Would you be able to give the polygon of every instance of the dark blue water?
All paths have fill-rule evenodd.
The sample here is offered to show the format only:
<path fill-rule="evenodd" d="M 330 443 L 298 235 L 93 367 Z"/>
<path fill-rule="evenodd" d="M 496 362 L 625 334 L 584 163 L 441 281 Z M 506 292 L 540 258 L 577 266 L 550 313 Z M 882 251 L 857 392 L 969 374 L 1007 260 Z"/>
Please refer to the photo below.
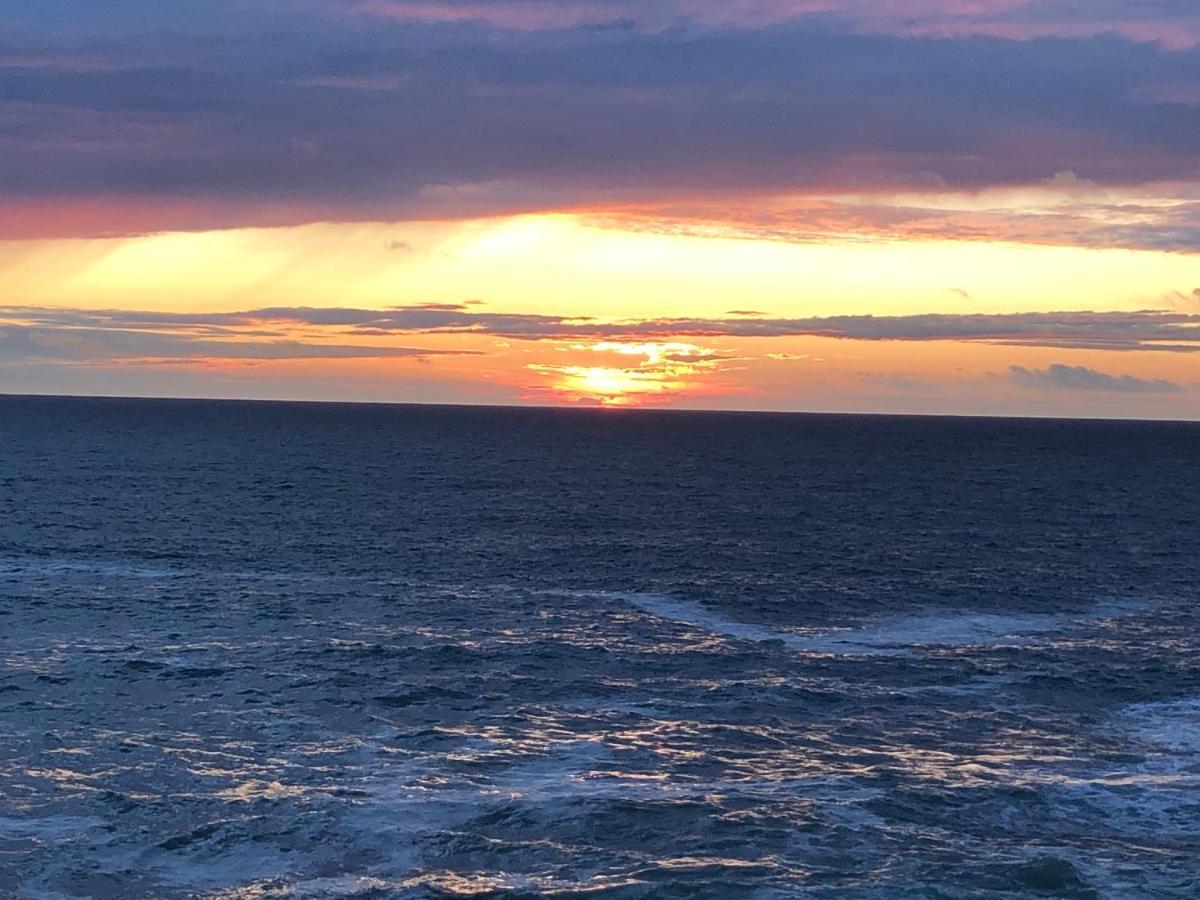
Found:
<path fill-rule="evenodd" d="M 0 398 L 0 897 L 398 897 L 583 895 L 622 897 L 1198 897 L 1200 880 L 1200 425 L 1171 424 Z"/>

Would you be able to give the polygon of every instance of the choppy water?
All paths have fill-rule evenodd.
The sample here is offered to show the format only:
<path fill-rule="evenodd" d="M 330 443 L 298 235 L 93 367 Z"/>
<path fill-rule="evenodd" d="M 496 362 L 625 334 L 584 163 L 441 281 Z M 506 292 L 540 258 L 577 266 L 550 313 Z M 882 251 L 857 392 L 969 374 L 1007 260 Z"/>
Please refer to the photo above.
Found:
<path fill-rule="evenodd" d="M 0 398 L 0 895 L 26 897 L 396 897 L 582 895 L 625 897 L 1200 897 L 1200 427 L 1179 425 L 406 408 Z"/>

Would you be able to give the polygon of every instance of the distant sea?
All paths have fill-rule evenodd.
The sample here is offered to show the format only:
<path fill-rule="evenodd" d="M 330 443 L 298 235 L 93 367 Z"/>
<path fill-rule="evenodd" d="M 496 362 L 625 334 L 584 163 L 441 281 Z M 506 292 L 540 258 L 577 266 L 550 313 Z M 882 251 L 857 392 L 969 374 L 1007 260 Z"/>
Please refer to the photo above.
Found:
<path fill-rule="evenodd" d="M 1182 424 L 0 397 L 0 896 L 30 898 L 618 897 L 623 898 L 1200 897 L 1200 424 Z"/>

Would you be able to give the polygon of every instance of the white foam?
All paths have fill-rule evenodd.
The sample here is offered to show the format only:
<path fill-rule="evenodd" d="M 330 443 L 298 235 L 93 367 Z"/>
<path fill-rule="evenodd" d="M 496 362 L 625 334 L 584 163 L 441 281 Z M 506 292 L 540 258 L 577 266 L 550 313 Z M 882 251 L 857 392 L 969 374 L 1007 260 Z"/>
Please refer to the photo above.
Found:
<path fill-rule="evenodd" d="M 689 625 L 712 633 L 749 641 L 779 641 L 799 647 L 806 645 L 808 639 L 798 634 L 732 620 L 695 602 L 660 594 L 640 593 L 620 593 L 609 595 L 623 600 L 656 617 Z"/>
<path fill-rule="evenodd" d="M 911 652 L 912 648 L 990 646 L 1023 646 L 1037 635 L 1057 632 L 1129 613 L 1141 608 L 1133 604 L 1104 604 L 1080 615 L 1058 615 L 1042 614 L 1008 615 L 977 612 L 923 614 L 884 618 L 857 628 L 805 633 L 739 622 L 694 602 L 666 595 L 646 593 L 611 594 L 658 618 L 681 623 L 716 634 L 748 641 L 777 641 L 792 649 L 809 652 L 842 655 L 891 655 Z"/>
<path fill-rule="evenodd" d="M 1012 783 L 1037 788 L 1049 806 L 1050 814 L 1068 820 L 1095 819 L 1099 831 L 1121 834 L 1125 839 L 1150 845 L 1165 841 L 1195 841 L 1200 835 L 1200 821 L 1195 814 L 1196 798 L 1200 791 L 1200 697 L 1167 702 L 1136 704 L 1116 710 L 1109 721 L 1110 728 L 1131 749 L 1145 754 L 1140 761 L 1074 764 L 1067 762 L 1051 768 L 1016 768 L 1007 774 Z M 1125 897 L 1134 894 L 1119 891 L 1104 896 Z"/>
<path fill-rule="evenodd" d="M 1176 754 L 1200 754 L 1200 697 L 1175 701 L 1139 704 L 1126 707 L 1120 712 L 1120 717 L 1129 734 L 1138 740 Z"/>
<path fill-rule="evenodd" d="M 208 578 L 222 578 L 271 582 L 359 582 L 365 579 L 355 576 L 329 575 L 299 571 L 211 570 L 202 571 L 192 568 L 173 565 L 151 565 L 128 562 L 60 557 L 49 558 L 25 555 L 0 555 L 0 577 L 61 577 L 84 576 L 128 580 L 164 580 L 186 578 L 202 575 Z M 370 579 L 374 584 L 404 584 L 404 582 Z"/>
<path fill-rule="evenodd" d="M 286 896 L 300 900 L 305 898 L 360 897 L 372 894 L 377 894 L 396 890 L 398 883 L 371 876 L 344 875 L 332 877 L 320 877 L 296 882 L 288 886 Z M 243 889 L 230 894 L 230 898 L 244 898 L 247 894 Z"/>
<path fill-rule="evenodd" d="M 17 819 L 0 815 L 0 836 L 9 837 L 37 837 L 43 839 L 74 837 L 78 833 L 105 825 L 103 820 L 92 817 L 82 817 L 59 815 L 32 817 Z"/>

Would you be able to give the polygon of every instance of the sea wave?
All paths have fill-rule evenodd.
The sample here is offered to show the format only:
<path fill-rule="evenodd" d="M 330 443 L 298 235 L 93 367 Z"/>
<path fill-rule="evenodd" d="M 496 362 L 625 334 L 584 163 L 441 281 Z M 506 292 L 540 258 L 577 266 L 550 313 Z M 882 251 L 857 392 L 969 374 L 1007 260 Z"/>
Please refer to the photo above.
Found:
<path fill-rule="evenodd" d="M 974 611 L 946 613 L 927 613 L 883 618 L 852 628 L 798 631 L 741 622 L 697 602 L 663 594 L 626 592 L 605 595 L 626 602 L 656 618 L 685 625 L 721 636 L 745 641 L 778 642 L 790 649 L 819 654 L 848 655 L 902 655 L 924 648 L 947 647 L 997 647 L 1026 645 L 1037 637 L 1095 624 L 1143 610 L 1146 605 L 1132 602 L 1099 604 L 1082 613 L 1044 614 L 1003 614 Z"/>

